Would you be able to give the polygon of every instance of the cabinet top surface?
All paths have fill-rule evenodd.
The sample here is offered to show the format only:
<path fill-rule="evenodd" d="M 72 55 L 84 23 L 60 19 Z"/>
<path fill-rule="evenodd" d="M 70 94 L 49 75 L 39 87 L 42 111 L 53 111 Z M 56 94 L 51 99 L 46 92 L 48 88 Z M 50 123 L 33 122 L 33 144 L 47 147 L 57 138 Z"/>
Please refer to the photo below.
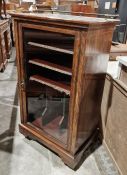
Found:
<path fill-rule="evenodd" d="M 106 24 L 115 24 L 119 22 L 119 20 L 112 19 L 100 18 L 90 17 L 78 16 L 62 14 L 52 14 L 48 13 L 50 14 L 40 13 L 11 13 L 11 14 L 14 18 L 18 18 L 22 19 L 21 18 L 25 20 L 26 19 L 34 20 L 38 20 L 40 21 L 41 19 L 41 22 L 45 21 L 60 22 L 62 23 L 63 22 L 65 23 L 87 25 L 91 24 L 96 25 L 101 24 L 99 25 Z"/>

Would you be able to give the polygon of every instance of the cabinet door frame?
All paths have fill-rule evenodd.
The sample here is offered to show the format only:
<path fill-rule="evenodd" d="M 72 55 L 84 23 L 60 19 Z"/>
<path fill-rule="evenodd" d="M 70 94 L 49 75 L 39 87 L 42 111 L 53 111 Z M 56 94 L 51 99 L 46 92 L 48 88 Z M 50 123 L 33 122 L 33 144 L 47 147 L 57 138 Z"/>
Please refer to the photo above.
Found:
<path fill-rule="evenodd" d="M 19 90 L 20 100 L 20 104 L 21 110 L 20 108 L 21 118 L 21 124 L 25 125 L 27 127 L 32 129 L 37 133 L 43 137 L 49 142 L 49 141 L 54 143 L 57 145 L 62 147 L 66 150 L 70 151 L 70 147 L 72 139 L 72 134 L 75 129 L 73 126 L 75 121 L 74 116 L 74 111 L 73 109 L 75 105 L 76 88 L 77 74 L 79 61 L 80 49 L 80 31 L 76 30 L 55 27 L 43 25 L 40 26 L 40 24 L 36 23 L 33 24 L 29 22 L 30 23 L 20 22 L 22 23 L 15 22 L 16 43 L 17 49 L 16 51 L 17 53 L 18 74 L 19 79 L 18 77 Z M 35 29 L 57 33 L 67 34 L 71 35 L 75 37 L 74 42 L 74 53 L 73 57 L 72 74 L 71 87 L 70 98 L 69 107 L 68 126 L 68 134 L 67 143 L 66 145 L 58 141 L 60 140 L 56 139 L 55 138 L 50 136 L 41 130 L 27 123 L 27 102 L 25 88 L 25 74 L 23 56 L 24 58 L 23 51 L 23 28 L 28 28 Z M 17 39 L 20 38 L 19 40 Z"/>

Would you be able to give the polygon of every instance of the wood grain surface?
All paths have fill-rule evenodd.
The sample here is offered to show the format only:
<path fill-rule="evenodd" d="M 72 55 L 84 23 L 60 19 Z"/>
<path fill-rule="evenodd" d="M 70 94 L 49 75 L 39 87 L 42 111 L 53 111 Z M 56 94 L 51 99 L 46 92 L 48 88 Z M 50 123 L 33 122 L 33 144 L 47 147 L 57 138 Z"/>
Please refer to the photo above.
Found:
<path fill-rule="evenodd" d="M 73 16 L 74 15 L 48 14 L 23 14 L 19 13 L 15 14 L 13 13 L 12 15 L 14 19 L 15 27 L 15 32 L 18 69 L 18 80 L 20 97 L 21 117 L 20 132 L 27 136 L 37 140 L 42 143 L 55 152 L 60 155 L 64 162 L 72 168 L 75 168 L 82 158 L 83 153 L 92 141 L 94 133 L 97 128 L 100 117 L 100 108 L 104 83 L 111 44 L 113 29 L 117 22 L 116 20 L 109 20 L 96 18 Z M 67 143 L 64 144 L 54 137 L 40 129 L 34 126 L 29 122 L 28 105 L 27 99 L 29 82 L 29 78 L 51 87 L 55 87 L 59 91 L 62 87 L 62 91 L 70 94 L 68 123 L 67 128 Z M 69 50 L 69 48 L 73 48 L 73 55 L 63 52 L 61 56 L 57 53 L 61 50 L 53 50 L 50 48 L 48 53 L 44 47 L 40 50 L 36 50 L 34 46 L 28 49 L 29 40 L 31 42 L 38 41 L 37 43 L 51 46 L 57 48 L 61 48 Z M 60 65 L 57 67 L 50 63 L 49 65 L 43 62 L 43 58 L 43 54 L 47 55 L 49 63 L 50 61 L 50 56 L 56 57 L 56 59 L 61 60 L 61 65 L 59 61 L 54 63 Z M 71 69 L 72 75 L 65 75 L 62 71 L 65 71 L 64 67 Z M 33 65 L 30 63 L 36 54 L 38 55 L 37 59 L 42 60 L 42 61 L 35 61 Z M 41 32 L 38 34 L 31 35 L 31 32 L 37 32 Z M 57 40 L 53 39 L 55 35 L 59 36 Z M 61 70 L 61 73 L 55 70 L 56 68 Z M 53 71 L 46 66 L 53 67 Z M 68 64 L 68 60 L 71 60 L 71 64 Z M 26 35 L 25 36 L 25 31 L 30 34 Z M 50 37 L 47 36 L 49 31 Z M 64 58 L 66 62 L 62 62 Z M 38 38 L 40 34 L 41 39 Z M 65 47 L 62 46 L 64 42 Z"/>

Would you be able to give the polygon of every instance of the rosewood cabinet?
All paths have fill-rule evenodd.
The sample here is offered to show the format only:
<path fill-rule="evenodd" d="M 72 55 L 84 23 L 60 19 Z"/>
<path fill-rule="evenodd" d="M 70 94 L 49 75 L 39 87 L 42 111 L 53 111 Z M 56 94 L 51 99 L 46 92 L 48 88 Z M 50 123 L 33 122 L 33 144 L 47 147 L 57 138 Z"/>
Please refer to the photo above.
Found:
<path fill-rule="evenodd" d="M 19 13 L 15 14 L 12 14 L 14 21 L 16 44 L 18 73 L 18 81 L 20 98 L 21 120 L 19 127 L 21 133 L 28 137 L 36 140 L 55 152 L 62 158 L 64 162 L 72 168 L 75 168 L 81 159 L 83 153 L 91 142 L 95 134 L 100 116 L 100 107 L 102 96 L 103 88 L 109 55 L 112 38 L 113 29 L 117 21 L 94 18 L 82 17 L 68 15 L 54 14 L 24 14 Z"/>

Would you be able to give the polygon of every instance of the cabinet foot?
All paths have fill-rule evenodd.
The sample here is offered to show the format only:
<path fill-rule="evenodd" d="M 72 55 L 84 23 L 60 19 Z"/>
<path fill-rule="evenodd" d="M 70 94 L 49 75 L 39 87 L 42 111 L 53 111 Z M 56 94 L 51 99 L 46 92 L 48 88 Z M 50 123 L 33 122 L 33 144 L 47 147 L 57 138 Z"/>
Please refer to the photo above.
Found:
<path fill-rule="evenodd" d="M 84 144 L 81 149 L 79 149 L 77 153 L 74 156 L 64 157 L 60 155 L 61 158 L 65 164 L 66 165 L 70 167 L 71 169 L 76 170 L 77 170 L 86 159 L 89 155 L 93 153 L 97 148 L 96 144 L 97 146 L 98 134 L 98 129 L 85 144 L 84 142 Z"/>

